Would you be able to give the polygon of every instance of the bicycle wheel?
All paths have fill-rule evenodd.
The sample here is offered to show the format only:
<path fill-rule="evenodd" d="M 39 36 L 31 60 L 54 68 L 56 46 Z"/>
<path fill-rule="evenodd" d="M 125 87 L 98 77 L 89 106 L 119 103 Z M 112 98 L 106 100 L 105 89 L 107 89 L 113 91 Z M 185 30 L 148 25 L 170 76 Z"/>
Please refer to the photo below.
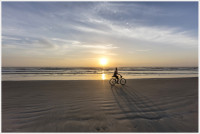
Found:
<path fill-rule="evenodd" d="M 126 79 L 122 78 L 120 81 L 121 86 L 122 85 L 125 85 L 126 83 Z"/>
<path fill-rule="evenodd" d="M 110 85 L 114 86 L 116 82 L 116 80 L 112 78 L 112 80 L 111 78 L 109 82 L 110 84 Z"/>

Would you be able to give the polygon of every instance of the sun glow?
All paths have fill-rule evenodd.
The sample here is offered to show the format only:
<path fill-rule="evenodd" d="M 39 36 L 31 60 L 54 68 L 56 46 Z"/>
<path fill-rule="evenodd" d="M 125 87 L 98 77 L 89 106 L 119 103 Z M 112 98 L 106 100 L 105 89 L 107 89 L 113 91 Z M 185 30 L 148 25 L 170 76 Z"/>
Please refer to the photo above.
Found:
<path fill-rule="evenodd" d="M 100 64 L 104 66 L 107 64 L 107 59 L 105 58 L 101 58 L 100 60 Z"/>

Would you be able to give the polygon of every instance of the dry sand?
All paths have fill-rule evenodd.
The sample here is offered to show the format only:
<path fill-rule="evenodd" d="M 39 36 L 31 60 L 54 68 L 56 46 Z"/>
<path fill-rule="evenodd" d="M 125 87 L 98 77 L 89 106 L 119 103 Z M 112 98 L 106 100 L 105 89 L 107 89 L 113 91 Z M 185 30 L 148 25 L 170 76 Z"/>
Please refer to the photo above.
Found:
<path fill-rule="evenodd" d="M 2 131 L 5 132 L 96 132 L 100 131 L 109 132 L 198 132 L 198 78 L 171 78 L 167 79 L 145 79 L 127 80 L 126 86 L 117 85 L 112 88 L 107 81 L 2 81 Z"/>

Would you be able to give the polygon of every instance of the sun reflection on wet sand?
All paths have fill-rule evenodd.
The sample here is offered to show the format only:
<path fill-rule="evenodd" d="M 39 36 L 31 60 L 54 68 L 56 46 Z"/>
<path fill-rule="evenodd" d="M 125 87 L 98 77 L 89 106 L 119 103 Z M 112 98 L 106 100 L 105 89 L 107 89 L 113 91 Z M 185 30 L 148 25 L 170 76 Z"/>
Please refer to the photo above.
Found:
<path fill-rule="evenodd" d="M 106 78 L 106 74 L 103 73 L 102 76 L 102 80 L 105 80 Z"/>

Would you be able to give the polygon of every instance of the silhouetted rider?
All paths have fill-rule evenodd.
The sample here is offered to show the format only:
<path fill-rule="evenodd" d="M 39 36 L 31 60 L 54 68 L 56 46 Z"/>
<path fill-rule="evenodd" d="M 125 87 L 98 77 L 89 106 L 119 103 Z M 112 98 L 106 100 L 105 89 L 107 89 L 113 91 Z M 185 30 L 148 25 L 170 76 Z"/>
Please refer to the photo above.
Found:
<path fill-rule="evenodd" d="M 119 79 L 118 74 L 117 66 L 114 72 L 113 77 L 116 77 L 117 81 L 118 84 L 119 82 L 118 83 Z"/>

